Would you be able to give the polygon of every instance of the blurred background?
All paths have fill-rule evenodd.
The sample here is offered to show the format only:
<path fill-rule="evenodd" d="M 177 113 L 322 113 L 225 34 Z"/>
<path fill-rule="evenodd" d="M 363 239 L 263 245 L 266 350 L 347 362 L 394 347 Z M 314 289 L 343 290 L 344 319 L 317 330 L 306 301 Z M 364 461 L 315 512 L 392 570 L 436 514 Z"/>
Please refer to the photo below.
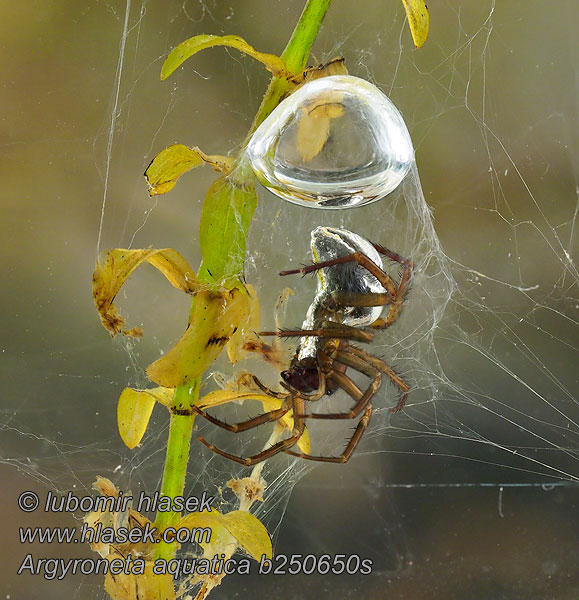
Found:
<path fill-rule="evenodd" d="M 250 237 L 247 278 L 261 289 L 264 323 L 282 286 L 275 274 L 292 262 L 308 262 L 308 237 L 313 223 L 341 224 L 411 255 L 417 238 L 428 237 L 426 247 L 447 275 L 430 278 L 427 268 L 417 278 L 405 320 L 385 336 L 376 351 L 399 367 L 415 390 L 403 414 L 389 417 L 393 389 L 375 400 L 381 410 L 355 457 L 346 465 L 290 466 L 281 459 L 271 467 L 272 503 L 264 518 L 275 533 L 276 553 L 354 554 L 373 559 L 372 576 L 230 576 L 214 594 L 215 599 L 274 594 L 280 599 L 333 598 L 485 599 L 578 598 L 579 584 L 577 345 L 577 237 L 579 125 L 577 95 L 579 6 L 574 0 L 430 3 L 431 31 L 424 48 L 414 50 L 400 1 L 334 0 L 314 49 L 311 65 L 343 54 L 351 73 L 370 80 L 388 94 L 403 114 L 413 139 L 424 197 L 433 214 L 436 237 L 398 222 L 387 200 L 358 211 L 329 215 L 291 206 L 263 191 Z M 87 548 L 20 545 L 18 526 L 71 526 L 78 522 L 70 515 L 19 512 L 15 499 L 24 490 L 88 493 L 97 474 L 111 478 L 122 489 L 155 491 L 162 473 L 168 417 L 157 408 L 142 447 L 133 453 L 124 448 L 116 429 L 116 401 L 124 386 L 145 387 L 144 367 L 172 346 L 185 328 L 189 301 L 148 267 L 134 275 L 119 300 L 131 324 L 145 327 L 143 341 L 110 340 L 99 321 L 91 299 L 90 280 L 98 250 L 115 247 L 173 247 L 195 265 L 199 264 L 198 223 L 203 194 L 216 175 L 208 168 L 186 175 L 169 195 L 150 199 L 142 175 L 152 157 L 177 141 L 217 155 L 235 151 L 244 139 L 269 78 L 263 67 L 233 50 L 213 49 L 199 54 L 164 83 L 158 77 L 165 55 L 181 41 L 199 33 L 239 34 L 260 51 L 281 53 L 304 3 L 259 0 L 99 1 L 54 0 L 50 2 L 1 3 L 0 36 L 4 58 L 0 103 L 1 232 L 3 277 L 1 304 L 0 503 L 5 520 L 0 551 L 0 581 L 7 598 L 104 598 L 100 577 L 70 576 L 59 582 L 15 573 L 28 551 L 36 557 L 91 556 Z M 221 485 L 240 470 L 206 453 L 193 441 L 189 494 Z M 435 310 L 433 288 L 445 310 L 419 342 L 404 343 L 418 315 Z M 282 282 L 297 291 L 287 319 L 298 326 L 311 297 L 313 283 Z M 425 208 L 415 187 L 403 192 L 408 203 Z"/>

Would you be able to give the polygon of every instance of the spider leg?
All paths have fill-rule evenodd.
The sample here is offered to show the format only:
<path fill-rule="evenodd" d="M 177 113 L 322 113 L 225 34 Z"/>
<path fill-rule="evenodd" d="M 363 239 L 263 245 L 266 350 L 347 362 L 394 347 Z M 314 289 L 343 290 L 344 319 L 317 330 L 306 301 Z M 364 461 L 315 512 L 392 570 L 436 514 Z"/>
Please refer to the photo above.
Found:
<path fill-rule="evenodd" d="M 405 267 L 409 266 L 411 271 L 414 269 L 414 263 L 410 260 L 403 257 L 399 254 L 384 247 L 379 244 L 371 242 L 373 246 L 379 253 L 384 255 L 396 262 L 397 262 Z"/>
<path fill-rule="evenodd" d="M 396 287 L 393 281 L 385 271 L 377 265 L 367 256 L 361 252 L 357 251 L 352 254 L 326 261 L 321 262 L 305 267 L 298 269 L 283 271 L 279 275 L 284 276 L 294 274 L 306 274 L 320 269 L 350 262 L 356 262 L 363 267 L 373 275 L 387 291 L 391 297 L 396 297 Z M 378 251 L 384 253 L 386 250 L 381 247 Z"/>
<path fill-rule="evenodd" d="M 399 376 L 382 360 L 357 347 L 350 345 L 348 348 L 348 352 L 358 357 L 362 360 L 370 364 L 381 372 L 388 376 L 391 381 L 395 385 L 401 390 L 402 394 L 396 406 L 389 409 L 390 412 L 397 412 L 401 411 L 405 404 L 410 388 L 410 386 Z M 350 365 L 359 370 L 357 366 Z"/>
<path fill-rule="evenodd" d="M 292 408 L 288 405 L 275 410 L 269 411 L 250 419 L 241 422 L 230 424 L 227 423 L 214 417 L 197 406 L 193 406 L 193 409 L 200 415 L 212 423 L 222 428 L 235 433 L 249 430 L 262 424 L 280 419 L 284 415 Z"/>
<path fill-rule="evenodd" d="M 388 327 L 399 317 L 405 297 L 410 286 L 414 265 L 412 261 L 403 258 L 399 255 L 386 249 L 374 244 L 375 248 L 380 252 L 387 255 L 390 258 L 403 265 L 403 271 L 400 283 L 394 298 L 389 307 L 388 315 L 384 318 L 377 319 L 371 326 L 374 329 L 384 329 Z"/>
<path fill-rule="evenodd" d="M 300 415 L 301 417 L 321 420 L 354 419 L 366 408 L 372 398 L 377 392 L 381 384 L 381 374 L 376 368 L 374 371 L 374 378 L 363 393 L 351 379 L 342 373 L 335 371 L 330 372 L 327 377 L 332 380 L 352 398 L 356 401 L 350 412 L 344 413 L 319 413 Z"/>
<path fill-rule="evenodd" d="M 337 457 L 315 456 L 290 450 L 284 450 L 285 453 L 301 458 L 314 461 L 330 463 L 346 463 L 349 459 L 356 448 L 369 423 L 372 413 L 372 407 L 368 406 L 358 424 L 343 453 Z"/>
<path fill-rule="evenodd" d="M 349 352 L 350 348 L 356 348 L 350 345 L 349 345 L 347 350 L 337 350 L 331 353 L 332 358 L 342 364 L 353 368 L 370 378 L 373 379 L 380 370 L 374 365 L 359 355 Z"/>
<path fill-rule="evenodd" d="M 209 449 L 225 458 L 246 466 L 252 466 L 290 448 L 298 442 L 305 429 L 305 424 L 300 415 L 303 410 L 303 400 L 296 397 L 292 397 L 292 408 L 294 415 L 294 429 L 291 437 L 282 440 L 254 455 L 244 458 L 224 451 L 199 436 L 199 441 L 209 448 Z"/>
<path fill-rule="evenodd" d="M 277 392 L 264 385 L 257 376 L 253 375 L 252 374 L 252 378 L 254 382 L 261 391 L 267 395 L 274 397 L 278 399 L 283 399 L 287 398 L 287 394 L 283 392 Z"/>
<path fill-rule="evenodd" d="M 387 273 L 373 262 L 369 257 L 358 251 L 346 256 L 318 263 L 306 267 L 280 272 L 281 276 L 300 273 L 304 275 L 322 268 L 329 267 L 350 262 L 356 262 L 366 269 L 377 279 L 387 292 L 383 297 L 368 295 L 368 300 L 363 300 L 345 293 L 336 292 L 334 300 L 338 306 L 374 306 L 390 304 L 390 309 L 386 318 L 379 318 L 370 326 L 375 329 L 383 329 L 389 327 L 398 317 L 401 311 L 403 302 L 410 285 L 413 270 L 415 265 L 412 261 L 378 244 L 373 243 L 374 248 L 380 253 L 392 260 L 402 265 L 403 269 L 402 277 L 398 289 Z"/>
<path fill-rule="evenodd" d="M 305 330 L 300 329 L 292 330 L 268 331 L 260 332 L 259 335 L 266 336 L 291 337 L 299 337 L 312 336 L 324 338 L 338 338 L 349 339 L 366 343 L 372 342 L 374 335 L 373 331 L 357 327 L 350 326 L 332 321 L 322 321 L 321 327 L 317 329 Z"/>
<path fill-rule="evenodd" d="M 369 423 L 372 412 L 370 401 L 380 388 L 381 380 L 381 372 L 375 365 L 347 351 L 337 350 L 330 355 L 333 360 L 355 369 L 373 379 L 363 393 L 350 378 L 338 371 L 332 370 L 326 376 L 336 382 L 338 386 L 345 390 L 356 402 L 348 413 L 334 413 L 299 415 L 303 418 L 326 419 L 354 419 L 364 410 L 362 417 L 358 423 L 343 453 L 337 457 L 315 456 L 291 450 L 284 450 L 285 453 L 301 458 L 314 461 L 332 463 L 346 463 L 354 451 Z"/>
<path fill-rule="evenodd" d="M 295 390 L 290 386 L 283 381 L 280 381 L 280 385 L 285 389 L 291 394 L 294 394 L 305 400 L 309 402 L 314 402 L 319 400 L 326 395 L 326 385 L 325 378 L 322 377 L 320 380 L 320 385 L 318 390 L 314 393 L 303 394 Z"/>
<path fill-rule="evenodd" d="M 252 466 L 267 459 L 292 446 L 298 441 L 302 434 L 300 433 L 291 436 L 291 437 L 281 441 L 258 453 L 249 457 L 244 458 L 224 451 L 208 442 L 203 438 L 199 436 L 199 441 L 209 448 L 209 449 L 223 457 L 246 466 Z"/>

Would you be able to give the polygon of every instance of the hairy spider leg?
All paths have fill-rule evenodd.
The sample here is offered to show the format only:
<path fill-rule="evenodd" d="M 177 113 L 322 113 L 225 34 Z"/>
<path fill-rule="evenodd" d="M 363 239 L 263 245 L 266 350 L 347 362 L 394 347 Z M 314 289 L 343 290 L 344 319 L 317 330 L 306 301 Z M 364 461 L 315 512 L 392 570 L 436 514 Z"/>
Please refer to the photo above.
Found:
<path fill-rule="evenodd" d="M 300 415 L 304 418 L 324 419 L 328 420 L 337 419 L 354 419 L 364 410 L 363 414 L 342 454 L 336 457 L 316 456 L 287 449 L 283 452 L 296 457 L 319 462 L 336 463 L 346 463 L 356 448 L 369 423 L 372 413 L 372 406 L 368 404 L 381 386 L 381 372 L 371 364 L 351 354 L 345 350 L 338 350 L 331 354 L 332 359 L 356 369 L 366 375 L 373 378 L 368 387 L 363 394 L 353 381 L 341 372 L 331 371 L 326 376 L 333 380 L 357 402 L 348 413 L 335 413 Z"/>
<path fill-rule="evenodd" d="M 314 402 L 319 400 L 325 396 L 326 392 L 326 385 L 325 378 L 323 375 L 320 379 L 320 384 L 318 390 L 315 394 L 308 394 L 302 393 L 294 389 L 283 381 L 280 381 L 280 385 L 291 395 L 296 395 L 305 400 L 309 402 Z"/>
<path fill-rule="evenodd" d="M 355 346 L 349 345 L 348 350 L 349 352 L 370 364 L 384 374 L 389 377 L 393 384 L 397 386 L 401 390 L 402 394 L 396 406 L 389 409 L 390 412 L 397 412 L 401 411 L 405 404 L 410 388 L 410 387 L 400 376 L 395 373 L 392 368 L 379 358 Z"/>
<path fill-rule="evenodd" d="M 384 247 L 377 243 L 371 242 L 373 246 L 379 253 L 384 255 L 396 262 L 404 266 L 410 266 L 413 271 L 415 264 L 410 260 L 403 257 L 399 254 Z"/>
<path fill-rule="evenodd" d="M 384 329 L 390 326 L 397 319 L 400 314 L 404 300 L 410 286 L 413 271 L 415 266 L 413 261 L 403 258 L 398 254 L 387 249 L 377 244 L 373 244 L 376 250 L 391 259 L 397 262 L 403 266 L 403 270 L 401 279 L 393 301 L 390 303 L 388 315 L 384 318 L 379 318 L 369 326 L 374 329 Z"/>
<path fill-rule="evenodd" d="M 381 385 L 381 373 L 370 365 L 367 365 L 369 373 L 372 368 L 372 380 L 363 393 L 354 382 L 346 375 L 338 371 L 332 370 L 327 374 L 327 378 L 333 381 L 351 397 L 356 402 L 350 411 L 346 413 L 317 413 L 300 415 L 300 417 L 313 419 L 326 420 L 333 420 L 352 419 L 357 418 L 362 411 L 366 408 L 372 398 L 377 392 Z M 344 364 L 348 361 L 351 367 L 356 362 L 354 356 L 350 361 L 343 356 Z M 339 354 L 346 355 L 347 351 Z"/>
<path fill-rule="evenodd" d="M 199 436 L 199 441 L 209 448 L 209 449 L 225 458 L 246 466 L 252 466 L 290 448 L 297 443 L 303 434 L 305 427 L 305 422 L 300 416 L 304 408 L 304 400 L 293 395 L 291 398 L 294 418 L 294 426 L 292 436 L 276 443 L 262 451 L 254 455 L 244 458 L 224 451 L 208 442 L 203 438 Z"/>
<path fill-rule="evenodd" d="M 322 321 L 320 328 L 308 330 L 304 330 L 300 329 L 292 330 L 268 331 L 260 332 L 259 335 L 266 336 L 289 337 L 299 337 L 312 336 L 326 338 L 338 338 L 349 339 L 368 343 L 372 341 L 375 333 L 371 330 L 351 326 L 331 321 Z"/>
<path fill-rule="evenodd" d="M 234 433 L 246 431 L 265 423 L 278 420 L 286 414 L 290 410 L 291 406 L 287 405 L 271 411 L 269 411 L 255 417 L 236 423 L 229 424 L 214 417 L 197 406 L 193 406 L 195 412 L 214 424 L 222 428 Z"/>
<path fill-rule="evenodd" d="M 356 448 L 370 421 L 372 413 L 372 407 L 368 406 L 362 417 L 358 423 L 343 453 L 337 457 L 315 456 L 287 449 L 283 452 L 296 457 L 319 462 L 334 463 L 346 463 L 349 459 Z"/>
<path fill-rule="evenodd" d="M 389 327 L 397 318 L 400 313 L 405 296 L 409 288 L 412 273 L 414 269 L 414 262 L 376 243 L 372 243 L 373 247 L 380 253 L 403 266 L 403 273 L 398 289 L 387 273 L 373 262 L 369 257 L 358 251 L 346 256 L 318 263 L 298 269 L 283 271 L 279 274 L 283 276 L 299 273 L 303 275 L 320 269 L 350 262 L 357 262 L 374 276 L 387 291 L 389 297 L 385 298 L 380 294 L 366 294 L 366 300 L 362 299 L 363 295 L 336 292 L 332 295 L 335 302 L 344 306 L 374 306 L 390 304 L 390 309 L 386 318 L 379 318 L 370 326 L 375 329 L 381 329 Z"/>
<path fill-rule="evenodd" d="M 330 267 L 351 262 L 356 262 L 372 274 L 380 283 L 393 299 L 396 295 L 396 287 L 393 281 L 387 273 L 362 252 L 357 251 L 352 254 L 321 262 L 316 263 L 312 265 L 298 269 L 282 271 L 279 275 L 284 276 L 294 274 L 306 274 L 323 268 Z"/>
<path fill-rule="evenodd" d="M 261 382 L 257 376 L 253 375 L 252 374 L 252 378 L 254 382 L 263 393 L 265 394 L 281 400 L 286 399 L 288 394 L 281 392 L 277 392 L 266 386 Z"/>

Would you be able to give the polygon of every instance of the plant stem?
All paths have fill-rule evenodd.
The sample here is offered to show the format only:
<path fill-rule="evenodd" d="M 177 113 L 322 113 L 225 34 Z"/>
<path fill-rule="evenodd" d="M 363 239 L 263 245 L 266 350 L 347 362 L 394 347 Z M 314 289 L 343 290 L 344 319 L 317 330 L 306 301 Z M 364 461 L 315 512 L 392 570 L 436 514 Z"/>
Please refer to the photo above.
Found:
<path fill-rule="evenodd" d="M 160 494 L 172 498 L 183 495 L 193 425 L 195 414 L 177 414 L 172 410 L 166 458 Z M 282 56 L 292 74 L 296 75 L 302 72 L 325 15 L 332 0 L 308 0 Z M 273 78 L 270 83 L 247 138 L 246 143 L 255 129 L 271 112 L 292 87 L 292 83 L 288 79 Z M 198 400 L 200 379 L 189 385 L 177 387 L 172 408 L 185 413 Z M 158 512 L 154 526 L 161 528 L 175 525 L 180 517 L 180 512 Z M 155 557 L 170 560 L 176 552 L 176 544 L 168 544 L 161 542 L 157 547 Z M 261 467 L 255 472 L 256 478 L 261 473 Z M 216 231 L 214 235 L 219 235 L 221 231 Z"/>
<path fill-rule="evenodd" d="M 308 0 L 298 22 L 286 47 L 281 56 L 284 60 L 291 74 L 296 75 L 300 74 L 304 69 L 312 47 L 320 28 L 324 17 L 331 3 L 331 0 Z M 245 146 L 252 134 L 259 125 L 274 109 L 292 87 L 292 83 L 287 78 L 272 78 L 247 137 Z"/>
<path fill-rule="evenodd" d="M 195 415 L 191 408 L 197 401 L 199 393 L 200 380 L 196 379 L 192 384 L 181 386 L 176 389 L 172 405 L 167 451 L 161 488 L 160 495 L 173 498 L 183 495 L 184 490 L 192 431 Z M 158 511 L 154 525 L 159 529 L 176 525 L 181 515 L 176 511 L 164 512 Z M 155 557 L 170 560 L 175 554 L 177 544 L 161 542 L 157 545 Z"/>
<path fill-rule="evenodd" d="M 298 22 L 286 47 L 281 57 L 285 62 L 289 69 L 294 74 L 299 74 L 304 68 L 314 42 L 318 34 L 323 19 L 331 3 L 331 0 L 308 0 Z"/>

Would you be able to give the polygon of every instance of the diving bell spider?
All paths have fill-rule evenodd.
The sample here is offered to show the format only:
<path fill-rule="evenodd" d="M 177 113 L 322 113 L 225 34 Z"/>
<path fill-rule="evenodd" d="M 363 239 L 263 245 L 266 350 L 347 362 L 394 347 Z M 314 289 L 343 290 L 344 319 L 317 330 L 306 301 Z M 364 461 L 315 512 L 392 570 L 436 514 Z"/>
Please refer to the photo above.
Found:
<path fill-rule="evenodd" d="M 251 466 L 281 452 L 305 459 L 323 462 L 344 463 L 349 460 L 369 423 L 372 413 L 371 401 L 378 391 L 384 374 L 401 392 L 398 404 L 389 410 L 396 413 L 403 408 L 410 388 L 384 361 L 351 342 L 369 343 L 373 340 L 374 330 L 385 329 L 398 319 L 411 281 L 414 263 L 398 254 L 345 229 L 318 227 L 312 233 L 312 252 L 316 263 L 310 266 L 281 272 L 282 276 L 318 272 L 318 292 L 308 310 L 302 329 L 261 332 L 260 336 L 300 337 L 299 345 L 288 369 L 282 372 L 280 385 L 287 391 L 276 392 L 266 387 L 253 375 L 253 380 L 263 393 L 281 400 L 281 407 L 241 422 L 230 424 L 223 422 L 198 407 L 194 409 L 212 423 L 234 433 L 246 431 L 265 423 L 277 421 L 291 411 L 293 418 L 292 435 L 251 456 L 244 458 L 225 452 L 200 437 L 201 442 L 220 455 L 247 466 Z M 306 419 L 341 420 L 355 419 L 362 415 L 342 454 L 338 456 L 316 456 L 292 450 L 304 432 Z M 353 407 L 347 413 L 306 413 L 306 402 L 318 400 L 325 395 L 330 395 L 338 389 L 344 390 L 354 401 Z M 398 287 L 384 270 L 380 254 L 402 266 L 402 272 Z M 346 373 L 348 367 L 371 379 L 365 390 L 361 390 Z M 389 308 L 385 317 L 381 316 L 385 306 Z"/>

